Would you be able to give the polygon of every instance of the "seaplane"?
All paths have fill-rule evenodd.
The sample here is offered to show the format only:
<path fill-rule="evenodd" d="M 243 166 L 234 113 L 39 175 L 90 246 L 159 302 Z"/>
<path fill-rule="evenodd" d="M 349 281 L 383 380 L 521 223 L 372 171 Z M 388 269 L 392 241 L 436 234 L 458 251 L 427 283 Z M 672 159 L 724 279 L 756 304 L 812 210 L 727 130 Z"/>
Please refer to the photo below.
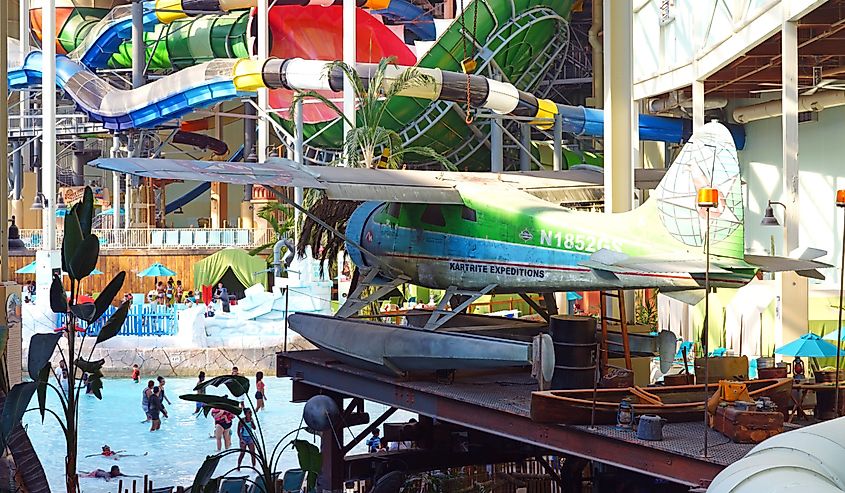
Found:
<path fill-rule="evenodd" d="M 600 198 L 602 174 L 588 171 L 479 173 L 306 166 L 284 158 L 272 158 L 258 166 L 242 163 L 140 158 L 100 159 L 92 164 L 104 169 L 146 177 L 262 185 L 304 213 L 308 211 L 290 201 L 279 187 L 300 187 L 322 190 L 329 199 L 362 201 L 349 218 L 343 236 L 349 256 L 359 271 L 359 281 L 334 317 L 293 313 L 289 319 L 291 328 L 316 345 L 357 364 L 401 374 L 418 370 L 474 368 L 525 365 L 537 357 L 530 341 L 521 336 L 489 337 L 491 323 L 477 333 L 454 329 L 454 318 L 481 296 L 490 293 L 544 293 L 571 291 L 658 288 L 661 293 L 693 304 L 703 298 L 706 272 L 712 287 L 740 288 L 762 271 L 795 271 L 802 276 L 824 278 L 818 269 L 830 266 L 818 260 L 827 252 L 811 248 L 790 257 L 745 254 L 744 211 L 739 162 L 733 138 L 725 125 L 711 121 L 692 135 L 644 204 L 629 212 L 615 214 L 578 210 L 567 206 Z M 435 310 L 409 318 L 409 327 L 351 319 L 360 309 L 405 282 L 446 291 Z M 696 205 L 697 190 L 703 187 L 718 189 L 718 205 L 709 211 L 709 229 L 705 212 Z M 709 267 L 703 247 L 710 241 Z"/>

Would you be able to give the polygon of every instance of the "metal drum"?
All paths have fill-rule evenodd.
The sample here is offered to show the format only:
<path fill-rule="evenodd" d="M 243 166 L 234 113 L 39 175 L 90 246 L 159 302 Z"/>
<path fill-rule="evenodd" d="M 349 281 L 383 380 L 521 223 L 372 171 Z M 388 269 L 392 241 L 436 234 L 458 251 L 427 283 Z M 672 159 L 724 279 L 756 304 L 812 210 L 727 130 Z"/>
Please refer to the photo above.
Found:
<path fill-rule="evenodd" d="M 593 317 L 561 315 L 556 315 L 551 318 L 549 330 L 554 343 L 555 359 L 555 368 L 550 388 L 558 390 L 592 388 L 596 374 L 596 321 Z"/>

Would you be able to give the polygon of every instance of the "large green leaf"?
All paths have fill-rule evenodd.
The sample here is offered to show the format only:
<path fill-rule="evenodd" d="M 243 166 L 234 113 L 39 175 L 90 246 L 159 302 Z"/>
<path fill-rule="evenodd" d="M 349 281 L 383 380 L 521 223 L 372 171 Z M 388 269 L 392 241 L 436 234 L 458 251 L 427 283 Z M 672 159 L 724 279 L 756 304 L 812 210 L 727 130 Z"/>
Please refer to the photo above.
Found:
<path fill-rule="evenodd" d="M 318 447 L 308 441 L 297 439 L 293 441 L 293 445 L 297 453 L 300 469 L 307 472 L 307 483 L 308 491 L 312 490 L 316 484 L 316 480 L 322 469 L 322 455 Z"/>
<path fill-rule="evenodd" d="M 103 374 L 99 369 L 89 375 L 89 384 L 92 393 L 97 399 L 102 400 L 102 396 L 101 391 L 103 387 Z"/>
<path fill-rule="evenodd" d="M 106 311 L 120 291 L 125 281 L 126 275 L 126 271 L 121 271 L 112 279 L 95 300 L 96 310 L 93 321 L 98 320 Z"/>
<path fill-rule="evenodd" d="M 240 414 L 242 410 L 239 402 L 225 397 L 211 394 L 186 394 L 180 396 L 181 399 L 193 402 L 199 402 L 205 405 L 206 408 L 220 409 L 223 410 L 228 411 L 236 415 Z"/>
<path fill-rule="evenodd" d="M 90 187 L 86 186 L 84 190 L 83 199 L 78 203 L 74 207 L 82 231 L 83 237 L 88 237 L 91 233 L 93 223 L 94 211 L 94 198 L 92 189 Z"/>
<path fill-rule="evenodd" d="M 36 381 L 37 385 L 37 398 L 39 409 L 42 419 L 42 424 L 45 418 L 46 403 L 48 384 L 49 379 L 52 373 L 52 365 L 48 362 L 39 373 L 38 378 Z"/>
<path fill-rule="evenodd" d="M 38 380 L 40 372 L 51 359 L 61 335 L 57 333 L 40 333 L 32 336 L 30 340 L 27 369 L 32 380 Z"/>
<path fill-rule="evenodd" d="M 63 269 L 73 278 L 77 280 L 81 278 L 74 275 L 72 260 L 80 250 L 84 239 L 79 220 L 76 214 L 71 213 L 65 216 L 64 225 L 64 235 L 62 245 L 62 249 Z"/>
<path fill-rule="evenodd" d="M 51 310 L 55 313 L 59 313 L 63 314 L 68 312 L 68 303 L 66 294 L 60 278 L 58 276 L 54 276 L 50 288 L 50 298 L 49 298 Z"/>
<path fill-rule="evenodd" d="M 88 276 L 94 269 L 98 260 L 100 246 L 98 237 L 92 233 L 82 241 L 77 252 L 69 263 L 73 272 L 69 272 L 69 275 L 76 280 L 81 280 Z"/>
<path fill-rule="evenodd" d="M 120 305 L 101 329 L 97 337 L 95 344 L 98 344 L 106 341 L 117 335 L 121 329 L 127 317 L 129 309 L 131 305 L 131 301 L 126 301 Z"/>
<path fill-rule="evenodd" d="M 105 363 L 105 359 L 101 359 L 96 361 L 89 361 L 85 360 L 80 357 L 75 360 L 75 365 L 79 368 L 84 372 L 89 373 L 93 373 L 97 372 L 101 370 Z"/>
<path fill-rule="evenodd" d="M 223 375 L 205 381 L 197 385 L 193 390 L 198 391 L 202 390 L 209 386 L 217 387 L 221 385 L 225 384 L 229 391 L 233 396 L 238 397 L 245 394 L 249 391 L 250 385 L 249 379 L 243 376 L 237 375 Z"/>
<path fill-rule="evenodd" d="M 72 313 L 80 319 L 84 320 L 87 322 L 93 322 L 96 309 L 96 304 L 88 302 L 90 303 L 84 303 L 72 305 L 70 308 L 71 313 Z"/>
<path fill-rule="evenodd" d="M 37 385 L 35 382 L 27 382 L 17 384 L 12 387 L 6 398 L 0 419 L 0 451 L 6 448 L 6 440 L 10 436 L 12 429 L 20 423 L 24 413 L 28 407 Z"/>
<path fill-rule="evenodd" d="M 204 491 L 206 486 L 211 480 L 211 478 L 214 473 L 221 458 L 220 453 L 215 455 L 207 456 L 195 475 L 194 481 L 190 489 L 191 492 L 197 492 Z"/>

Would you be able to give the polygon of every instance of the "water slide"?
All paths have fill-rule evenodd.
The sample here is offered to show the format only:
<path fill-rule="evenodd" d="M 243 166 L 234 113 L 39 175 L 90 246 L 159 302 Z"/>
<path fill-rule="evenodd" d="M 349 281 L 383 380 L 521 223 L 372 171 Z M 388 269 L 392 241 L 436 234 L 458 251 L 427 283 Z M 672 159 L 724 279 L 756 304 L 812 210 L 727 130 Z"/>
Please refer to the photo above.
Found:
<path fill-rule="evenodd" d="M 433 24 L 438 28 L 437 42 L 418 42 L 407 47 L 392 30 L 359 8 L 358 61 L 375 61 L 386 55 L 396 56 L 398 64 L 438 70 L 447 80 L 433 105 L 421 97 L 398 98 L 388 104 L 385 124 L 416 145 L 428 145 L 451 157 L 461 157 L 463 167 L 488 165 L 487 139 L 487 126 L 484 122 L 468 125 L 463 110 L 466 79 L 460 72 L 459 62 L 463 57 L 463 37 L 472 38 L 485 49 L 475 56 L 479 63 L 478 73 L 502 75 L 513 84 L 506 85 L 511 101 L 528 101 L 518 97 L 518 91 L 535 89 L 565 47 L 566 20 L 571 1 L 556 2 L 552 5 L 538 5 L 529 0 L 512 2 L 474 2 L 463 13 L 469 26 L 476 15 L 478 28 L 474 34 L 462 30 L 461 22 Z M 183 69 L 135 91 L 123 91 L 110 86 L 79 62 L 63 57 L 58 61 L 58 84 L 95 120 L 114 130 L 151 127 L 188 114 L 194 109 L 248 94 L 261 85 L 237 88 L 234 60 L 217 58 L 243 58 L 247 52 L 250 16 L 247 11 L 158 20 L 149 36 L 148 52 L 152 57 L 152 67 L 170 67 Z M 333 60 L 341 57 L 340 6 L 287 5 L 271 8 L 270 19 L 273 57 Z M 329 109 L 310 103 L 306 112 L 305 134 L 313 148 L 336 148 L 342 137 L 340 121 Z M 688 124 L 680 119 L 644 116 L 640 118 L 642 138 L 675 142 L 683 141 L 689 134 Z M 584 108 L 560 106 L 566 129 L 580 135 L 601 136 L 603 112 Z M 23 67 L 10 71 L 10 87 L 15 88 L 40 83 L 40 52 L 28 55 Z M 289 105 L 291 90 L 312 88 L 308 85 L 271 84 L 271 106 L 285 111 Z M 496 86 L 497 81 L 479 76 L 471 98 L 473 108 L 484 107 L 487 87 Z M 116 47 L 108 63 L 113 66 L 126 65 L 131 48 L 124 41 Z M 105 42 L 89 41 L 92 32 L 110 32 L 119 30 L 91 27 L 80 46 L 107 46 Z M 123 22 L 121 15 L 113 15 L 115 25 Z M 282 111 L 282 124 L 290 126 Z M 103 50 L 95 59 L 103 60 Z"/>
<path fill-rule="evenodd" d="M 211 182 L 204 182 L 201 183 L 178 198 L 166 204 L 165 209 L 165 214 L 169 214 L 183 207 L 202 195 L 203 193 L 211 188 Z M 236 162 L 243 159 L 244 146 L 242 145 L 235 153 L 226 160 Z M 208 137 L 201 134 L 191 134 L 194 135 L 199 135 L 203 137 Z M 189 133 L 187 132 L 179 132 L 182 133 Z"/>

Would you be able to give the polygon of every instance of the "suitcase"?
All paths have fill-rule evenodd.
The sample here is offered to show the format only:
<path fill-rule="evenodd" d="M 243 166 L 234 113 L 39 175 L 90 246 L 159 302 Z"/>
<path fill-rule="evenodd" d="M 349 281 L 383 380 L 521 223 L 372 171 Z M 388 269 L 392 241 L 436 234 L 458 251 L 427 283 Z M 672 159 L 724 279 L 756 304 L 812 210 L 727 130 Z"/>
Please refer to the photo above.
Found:
<path fill-rule="evenodd" d="M 783 414 L 778 411 L 741 410 L 732 405 L 718 407 L 713 418 L 713 428 L 737 443 L 758 443 L 770 437 L 783 432 Z"/>

